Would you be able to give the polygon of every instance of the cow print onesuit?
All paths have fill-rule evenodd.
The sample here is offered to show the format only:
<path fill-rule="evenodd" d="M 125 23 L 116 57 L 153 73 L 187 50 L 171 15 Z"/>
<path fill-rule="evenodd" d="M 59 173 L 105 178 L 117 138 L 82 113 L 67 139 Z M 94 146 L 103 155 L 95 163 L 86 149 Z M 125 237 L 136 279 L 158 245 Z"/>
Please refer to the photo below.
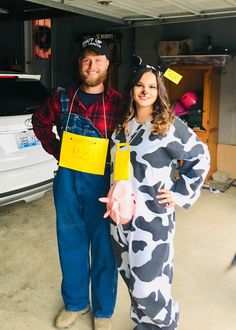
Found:
<path fill-rule="evenodd" d="M 163 136 L 152 134 L 152 125 L 150 121 L 139 125 L 134 118 L 128 123 L 129 136 L 125 136 L 123 130 L 112 135 L 111 159 L 114 165 L 116 145 L 121 142 L 131 141 L 130 145 L 131 155 L 131 180 L 134 191 L 136 203 L 135 213 L 132 221 L 124 225 L 111 224 L 111 232 L 113 245 L 120 273 L 128 287 L 131 299 L 131 317 L 137 324 L 135 330 L 153 329 L 172 330 L 177 328 L 179 316 L 179 310 L 177 302 L 172 299 L 171 288 L 173 273 L 173 242 L 175 230 L 175 208 L 165 208 L 165 205 L 159 203 L 156 197 L 160 188 L 170 189 L 173 193 L 174 199 L 178 206 L 188 209 L 198 198 L 200 194 L 200 189 L 208 172 L 210 159 L 207 146 L 203 144 L 192 130 L 178 118 L 176 118 L 167 135 Z M 177 160 L 183 160 L 178 179 L 173 179 Z"/>

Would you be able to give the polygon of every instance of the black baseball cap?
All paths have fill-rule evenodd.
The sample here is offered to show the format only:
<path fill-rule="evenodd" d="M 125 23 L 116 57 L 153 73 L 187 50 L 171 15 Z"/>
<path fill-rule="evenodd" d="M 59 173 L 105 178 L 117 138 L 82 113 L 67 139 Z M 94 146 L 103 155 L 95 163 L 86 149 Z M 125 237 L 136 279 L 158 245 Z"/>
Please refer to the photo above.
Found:
<path fill-rule="evenodd" d="M 80 58 L 81 58 L 86 50 L 94 51 L 95 52 L 100 55 L 105 55 L 109 60 L 109 51 L 108 47 L 106 43 L 100 39 L 95 37 L 90 37 L 82 41 L 81 45 Z"/>

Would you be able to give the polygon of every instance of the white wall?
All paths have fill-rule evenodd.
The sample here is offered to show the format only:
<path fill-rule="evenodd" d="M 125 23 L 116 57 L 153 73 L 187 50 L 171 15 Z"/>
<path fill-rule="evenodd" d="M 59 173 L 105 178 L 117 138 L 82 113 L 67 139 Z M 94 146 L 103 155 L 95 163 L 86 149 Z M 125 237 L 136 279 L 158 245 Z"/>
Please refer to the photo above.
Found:
<path fill-rule="evenodd" d="M 221 75 L 221 93 L 220 106 L 219 129 L 219 143 L 224 144 L 229 144 L 236 145 L 236 59 L 235 57 L 226 65 L 226 73 Z"/>

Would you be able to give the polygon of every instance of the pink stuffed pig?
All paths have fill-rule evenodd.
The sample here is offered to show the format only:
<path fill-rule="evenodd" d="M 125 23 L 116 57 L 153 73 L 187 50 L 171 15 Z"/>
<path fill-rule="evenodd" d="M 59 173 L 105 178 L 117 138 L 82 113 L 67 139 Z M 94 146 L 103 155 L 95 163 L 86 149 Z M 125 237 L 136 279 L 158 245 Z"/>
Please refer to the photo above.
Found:
<path fill-rule="evenodd" d="M 116 181 L 112 184 L 107 196 L 108 197 L 103 197 L 99 198 L 99 201 L 106 203 L 107 209 L 104 215 L 104 218 L 110 216 L 113 221 L 117 224 L 125 224 L 129 222 L 132 218 L 134 214 L 135 208 L 135 201 L 132 186 L 130 181 L 126 180 Z"/>

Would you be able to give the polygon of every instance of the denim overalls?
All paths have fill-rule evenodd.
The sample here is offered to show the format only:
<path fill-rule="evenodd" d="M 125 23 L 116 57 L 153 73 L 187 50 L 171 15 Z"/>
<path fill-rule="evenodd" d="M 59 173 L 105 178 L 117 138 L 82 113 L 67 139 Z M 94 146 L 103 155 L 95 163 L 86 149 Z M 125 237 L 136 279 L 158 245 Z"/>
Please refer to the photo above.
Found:
<path fill-rule="evenodd" d="M 98 197 L 106 196 L 109 189 L 110 173 L 110 164 L 107 163 L 104 176 L 85 173 L 60 167 L 55 178 L 53 188 L 57 219 L 57 232 L 59 253 L 62 272 L 62 295 L 66 310 L 71 311 L 79 311 L 85 309 L 90 303 L 90 297 L 89 288 L 91 284 L 91 303 L 93 312 L 96 317 L 111 317 L 113 313 L 115 304 L 117 288 L 117 272 L 115 262 L 112 251 L 109 228 L 109 222 L 102 217 L 106 210 L 104 204 L 98 201 Z M 102 137 L 90 120 L 78 115 L 71 113 L 66 131 L 82 135 L 97 137 Z M 62 102 L 62 130 L 66 129 L 65 128 L 68 116 L 68 110 Z"/>

